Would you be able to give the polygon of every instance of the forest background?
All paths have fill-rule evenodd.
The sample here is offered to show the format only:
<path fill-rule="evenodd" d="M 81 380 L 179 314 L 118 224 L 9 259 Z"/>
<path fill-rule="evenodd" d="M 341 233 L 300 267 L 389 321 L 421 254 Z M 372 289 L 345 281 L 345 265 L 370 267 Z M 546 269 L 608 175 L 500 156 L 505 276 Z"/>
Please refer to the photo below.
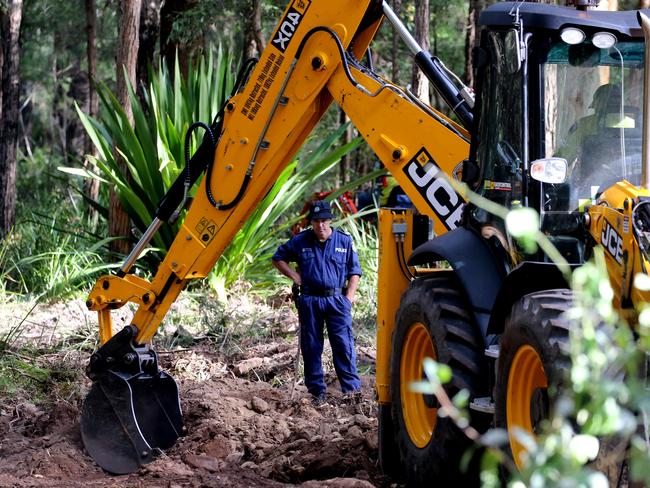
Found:
<path fill-rule="evenodd" d="M 203 114 L 211 119 L 242 61 L 260 54 L 286 3 L 278 0 L 75 0 L 1 0 L 0 5 L 1 36 L 0 75 L 0 288 L 5 298 L 24 295 L 57 296 L 86 288 L 108 263 L 121 260 L 147 225 L 147 213 L 140 212 L 127 202 L 130 183 L 144 176 L 132 173 L 128 141 L 121 144 L 124 124 L 137 125 L 131 104 L 136 102 L 136 115 L 153 116 L 152 124 L 164 125 L 164 115 L 153 113 L 152 86 L 166 84 L 171 92 L 193 79 L 201 84 L 201 76 L 214 82 L 212 92 L 201 92 L 199 100 L 178 99 L 175 103 L 193 106 L 188 116 Z M 392 0 L 391 5 L 421 43 L 471 86 L 473 82 L 470 51 L 476 41 L 477 18 L 490 1 Z M 353 182 L 365 182 L 380 163 L 365 147 L 344 146 L 355 139 L 354 128 L 348 127 L 327 149 L 343 147 L 341 164 L 328 163 L 329 172 L 310 172 L 313 181 L 303 181 L 303 192 L 297 192 L 285 218 L 297 216 L 304 202 L 315 191 L 332 190 Z M 420 74 L 413 70 L 410 54 L 387 24 L 381 28 L 372 47 L 373 69 L 417 94 L 438 109 L 446 110 Z M 345 115 L 332 108 L 301 153 L 310 154 L 345 121 Z M 84 113 L 88 129 L 95 118 L 104 123 L 104 149 L 116 155 L 101 154 L 91 130 L 84 130 Z M 171 164 L 163 178 L 166 187 L 184 164 L 181 151 L 168 150 Z M 102 176 L 96 159 L 110 159 L 123 180 L 111 179 L 110 171 L 102 177 L 88 178 L 88 172 Z M 608 10 L 646 7 L 647 1 L 600 2 Z M 213 62 L 212 71 L 221 71 L 220 78 L 199 69 L 201 59 Z M 175 121 L 178 142 L 192 120 Z M 156 171 L 162 156 L 156 152 L 159 161 L 150 161 L 139 171 Z M 118 114 L 113 132 L 106 125 L 112 111 Z M 60 168 L 77 168 L 76 177 Z M 137 97 L 129 97 L 129 85 L 134 87 Z M 96 137 L 102 138 L 103 132 L 96 126 Z M 154 209 L 157 201 L 144 202 Z"/>

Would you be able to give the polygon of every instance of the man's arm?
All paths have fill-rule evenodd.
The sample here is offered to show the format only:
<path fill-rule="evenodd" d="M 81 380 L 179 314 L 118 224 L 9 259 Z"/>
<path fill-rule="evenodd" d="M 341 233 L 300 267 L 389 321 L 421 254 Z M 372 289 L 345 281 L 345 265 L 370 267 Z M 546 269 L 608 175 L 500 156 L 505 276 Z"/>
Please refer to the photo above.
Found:
<path fill-rule="evenodd" d="M 351 236 L 349 239 L 348 250 L 347 273 L 348 279 L 346 296 L 352 304 L 354 302 L 355 296 L 359 283 L 362 272 L 357 252 L 352 241 Z"/>
<path fill-rule="evenodd" d="M 360 280 L 360 276 L 355 274 L 350 276 L 348 280 L 346 296 L 352 304 L 354 303 L 356 291 Z"/>
<path fill-rule="evenodd" d="M 295 283 L 299 285 L 301 284 L 301 277 L 299 273 L 295 270 L 286 262 L 282 260 L 272 260 L 274 267 L 280 271 L 284 275 L 290 279 Z"/>

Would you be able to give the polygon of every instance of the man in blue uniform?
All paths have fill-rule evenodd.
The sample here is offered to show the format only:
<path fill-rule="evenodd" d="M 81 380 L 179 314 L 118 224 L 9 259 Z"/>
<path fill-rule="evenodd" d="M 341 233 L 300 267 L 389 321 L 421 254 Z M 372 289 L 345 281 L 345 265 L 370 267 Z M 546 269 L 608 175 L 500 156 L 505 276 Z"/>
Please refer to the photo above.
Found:
<path fill-rule="evenodd" d="M 301 330 L 300 345 L 304 361 L 305 383 L 316 404 L 324 403 L 326 396 L 326 385 L 324 381 L 321 358 L 324 344 L 324 325 L 326 325 L 333 356 L 334 365 L 343 394 L 357 395 L 360 390 L 360 380 L 356 366 L 351 310 L 361 273 L 358 257 L 349 234 L 330 227 L 333 216 L 330 204 L 325 201 L 314 201 L 311 206 L 308 217 L 312 227 L 298 234 L 278 248 L 272 259 L 275 267 L 300 287 L 301 295 L 297 303 Z M 291 268 L 290 262 L 298 263 L 298 271 Z"/>

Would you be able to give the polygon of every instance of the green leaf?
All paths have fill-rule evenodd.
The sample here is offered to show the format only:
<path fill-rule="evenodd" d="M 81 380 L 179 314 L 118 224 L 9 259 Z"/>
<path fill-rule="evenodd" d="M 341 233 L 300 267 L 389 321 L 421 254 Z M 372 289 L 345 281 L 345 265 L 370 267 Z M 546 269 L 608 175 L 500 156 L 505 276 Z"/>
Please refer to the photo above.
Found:
<path fill-rule="evenodd" d="M 600 447 L 598 439 L 595 436 L 580 434 L 572 437 L 568 447 L 571 454 L 580 464 L 584 464 L 592 460 L 596 459 Z"/>
<path fill-rule="evenodd" d="M 532 253 L 536 251 L 537 247 L 537 241 L 540 225 L 539 216 L 534 209 L 527 207 L 513 209 L 508 212 L 506 219 L 506 226 L 509 233 L 517 240 L 527 253 Z"/>
<path fill-rule="evenodd" d="M 509 445 L 509 439 L 507 430 L 503 429 L 490 429 L 481 436 L 479 441 L 483 446 L 498 448 Z"/>

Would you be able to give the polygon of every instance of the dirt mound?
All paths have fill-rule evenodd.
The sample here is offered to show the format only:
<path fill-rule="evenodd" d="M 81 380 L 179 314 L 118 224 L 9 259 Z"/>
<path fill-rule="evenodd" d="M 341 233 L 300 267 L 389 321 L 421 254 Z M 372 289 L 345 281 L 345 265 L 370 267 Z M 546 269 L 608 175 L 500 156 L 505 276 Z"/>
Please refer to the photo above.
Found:
<path fill-rule="evenodd" d="M 78 396 L 67 401 L 61 397 L 49 408 L 38 407 L 24 399 L 4 399 L 0 415 L 0 487 L 153 486 L 180 487 L 194 486 L 269 487 L 291 485 L 347 487 L 388 486 L 388 481 L 379 474 L 377 463 L 377 432 L 376 409 L 371 378 L 363 377 L 363 393 L 360 399 L 344 399 L 333 377 L 327 377 L 330 384 L 328 402 L 315 408 L 303 385 L 293 386 L 293 360 L 295 356 L 295 344 L 280 342 L 252 348 L 234 358 L 219 357 L 212 352 L 193 349 L 162 356 L 161 363 L 176 379 L 179 384 L 187 434 L 159 458 L 136 473 L 126 476 L 111 476 L 102 471 L 84 451 L 79 432 L 80 401 L 91 384 L 81 373 L 88 357 L 82 353 L 72 359 L 67 355 L 66 364 L 74 363 L 83 386 Z"/>

